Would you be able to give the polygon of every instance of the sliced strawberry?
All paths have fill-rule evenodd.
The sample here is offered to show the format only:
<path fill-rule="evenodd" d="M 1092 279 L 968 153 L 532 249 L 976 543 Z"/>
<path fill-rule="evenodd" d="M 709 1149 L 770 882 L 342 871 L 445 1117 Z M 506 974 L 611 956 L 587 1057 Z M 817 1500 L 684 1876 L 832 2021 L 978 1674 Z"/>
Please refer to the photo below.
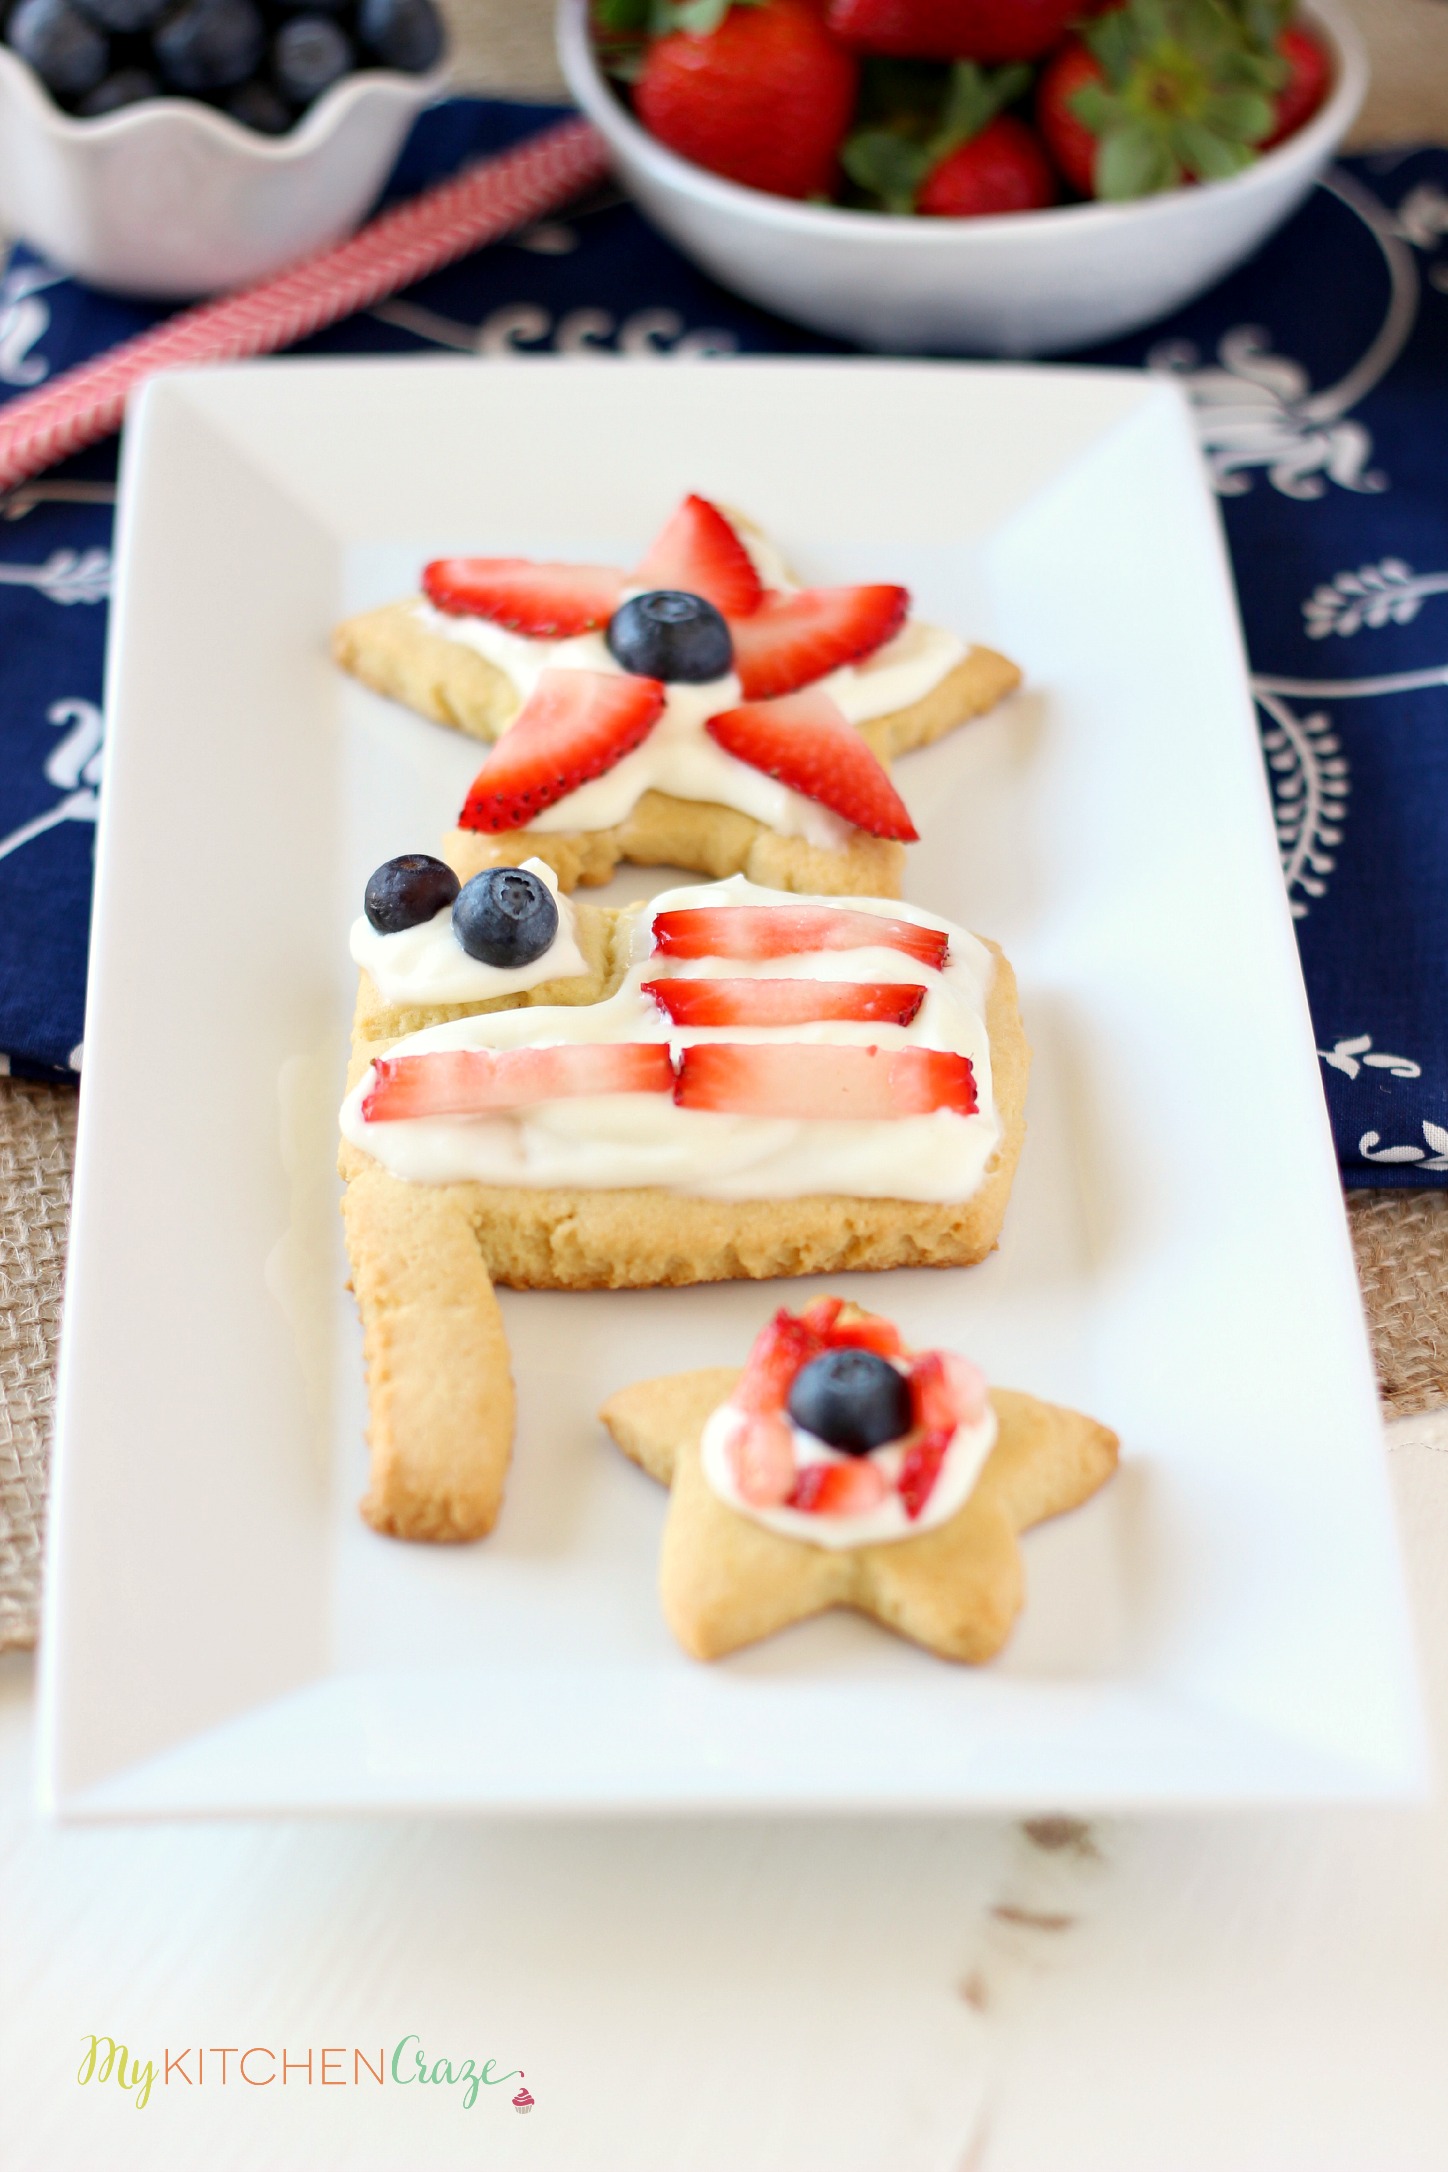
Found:
<path fill-rule="evenodd" d="M 804 1320 L 781 1308 L 758 1334 L 746 1360 L 743 1376 L 731 1399 L 740 1409 L 750 1414 L 784 1410 L 794 1378 L 803 1365 L 819 1354 L 823 1345 Z"/>
<path fill-rule="evenodd" d="M 787 1501 L 789 1507 L 809 1513 L 850 1516 L 868 1513 L 886 1498 L 889 1488 L 879 1469 L 865 1458 L 857 1457 L 845 1462 L 807 1465 L 800 1471 Z"/>
<path fill-rule="evenodd" d="M 746 1501 L 757 1506 L 779 1505 L 789 1498 L 795 1483 L 793 1436 L 789 1425 L 781 1413 L 771 1411 L 741 1416 L 728 1442 L 728 1461 L 739 1492 Z"/>
<path fill-rule="evenodd" d="M 849 909 L 800 905 L 779 907 L 741 906 L 684 908 L 656 914 L 653 925 L 655 952 L 684 959 L 727 958 L 750 960 L 878 947 L 900 950 L 931 969 L 942 970 L 948 958 L 948 936 L 942 931 L 903 920 Z"/>
<path fill-rule="evenodd" d="M 856 826 L 874 835 L 910 842 L 919 838 L 908 811 L 879 760 L 825 692 L 808 690 L 778 699 L 749 703 L 707 718 L 704 729 L 727 753 L 825 806 Z"/>
<path fill-rule="evenodd" d="M 682 1050 L 674 1097 L 681 1107 L 727 1113 L 811 1120 L 889 1120 L 946 1110 L 969 1116 L 977 1108 L 973 1068 L 968 1058 L 952 1052 L 912 1047 L 898 1049 L 832 1044 L 697 1043 Z"/>
<path fill-rule="evenodd" d="M 645 739 L 664 710 L 665 688 L 660 681 L 635 675 L 567 670 L 545 670 L 520 714 L 496 744 L 474 780 L 458 820 L 461 827 L 487 833 L 523 829 L 535 815 L 613 767 Z"/>
<path fill-rule="evenodd" d="M 897 1489 L 910 1520 L 915 1521 L 924 1509 L 935 1486 L 954 1431 L 953 1425 L 949 1430 L 937 1430 L 926 1433 L 908 1447 L 903 1457 Z"/>
<path fill-rule="evenodd" d="M 916 1015 L 927 991 L 920 985 L 907 983 L 854 983 L 788 979 L 677 979 L 644 982 L 641 989 L 675 1024 L 693 1027 L 739 1025 L 780 1026 L 830 1020 L 881 1022 L 908 1025 Z"/>
<path fill-rule="evenodd" d="M 832 1331 L 841 1314 L 846 1310 L 845 1301 L 834 1297 L 824 1297 L 813 1301 L 803 1309 L 799 1316 L 800 1321 L 828 1343 L 832 1341 Z"/>
<path fill-rule="evenodd" d="M 903 1341 L 898 1329 L 891 1321 L 847 1305 L 826 1330 L 822 1330 L 830 1348 L 852 1347 L 865 1349 L 888 1360 L 903 1354 Z"/>
<path fill-rule="evenodd" d="M 667 1047 L 661 1044 L 582 1043 L 489 1050 L 450 1050 L 376 1059 L 373 1068 L 373 1081 L 360 1106 L 365 1122 L 493 1113 L 553 1100 L 588 1095 L 671 1091 L 674 1075 Z"/>
<path fill-rule="evenodd" d="M 751 557 L 733 527 L 712 503 L 694 494 L 686 498 L 654 542 L 631 583 L 646 590 L 675 589 L 702 596 L 727 617 L 744 617 L 756 611 L 765 593 Z"/>
<path fill-rule="evenodd" d="M 974 1424 L 984 1415 L 989 1398 L 985 1377 L 977 1367 L 954 1353 L 935 1350 L 919 1354 L 908 1369 L 915 1426 L 923 1431 L 952 1430 L 959 1424 Z"/>
<path fill-rule="evenodd" d="M 428 563 L 423 572 L 423 590 L 436 608 L 451 615 L 483 617 L 519 633 L 538 638 L 563 638 L 581 634 L 606 623 L 618 605 L 626 577 L 620 570 L 604 566 L 538 562 L 517 558 L 446 558 Z"/>
<path fill-rule="evenodd" d="M 750 616 L 732 625 L 736 669 L 745 699 L 752 702 L 784 695 L 873 652 L 902 628 L 909 608 L 909 591 L 891 583 L 770 593 Z"/>

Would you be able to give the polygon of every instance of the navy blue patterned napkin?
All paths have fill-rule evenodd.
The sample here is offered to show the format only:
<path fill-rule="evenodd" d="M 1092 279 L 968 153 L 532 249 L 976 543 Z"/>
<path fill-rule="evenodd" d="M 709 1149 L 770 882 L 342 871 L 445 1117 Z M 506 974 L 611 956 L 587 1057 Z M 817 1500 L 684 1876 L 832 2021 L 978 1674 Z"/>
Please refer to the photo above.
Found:
<path fill-rule="evenodd" d="M 1252 662 L 1265 761 L 1340 1160 L 1347 1184 L 1448 1183 L 1448 152 L 1419 151 L 1345 163 L 1250 264 L 1170 322 L 1081 358 L 1170 372 L 1188 389 L 1226 521 Z M 79 1068 L 91 861 L 102 752 L 100 702 L 115 446 L 99 447 L 0 500 L 0 1044 L 16 1071 L 63 1072 Z M 728 295 L 689 265 L 625 203 L 603 196 L 475 256 L 307 344 L 310 352 L 622 352 L 678 355 L 841 351 Z M 151 322 L 155 312 L 91 293 L 17 250 L 0 281 L 0 401 Z M 550 109 L 458 99 L 422 117 L 388 192 L 409 194 L 478 152 L 501 148 L 555 116 Z"/>

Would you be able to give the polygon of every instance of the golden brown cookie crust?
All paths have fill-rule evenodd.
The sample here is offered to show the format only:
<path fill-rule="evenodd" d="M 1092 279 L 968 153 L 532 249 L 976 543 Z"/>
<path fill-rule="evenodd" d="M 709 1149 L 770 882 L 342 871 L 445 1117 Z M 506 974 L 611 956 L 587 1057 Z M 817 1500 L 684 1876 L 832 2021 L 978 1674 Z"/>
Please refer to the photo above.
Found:
<path fill-rule="evenodd" d="M 781 835 L 754 818 L 716 803 L 689 801 L 652 791 L 645 793 L 622 823 L 604 830 L 572 832 L 527 831 L 490 834 L 454 828 L 443 838 L 442 855 L 463 880 L 493 865 L 514 865 L 531 856 L 546 861 L 564 891 L 608 882 L 621 863 L 682 868 L 720 880 L 739 872 L 762 886 L 802 894 L 899 897 L 906 852 L 902 844 L 853 829 L 844 848 L 838 851 Z"/>
<path fill-rule="evenodd" d="M 736 1202 L 705 1199 L 659 1189 L 567 1191 L 461 1183 L 438 1187 L 402 1185 L 403 1192 L 447 1194 L 471 1227 L 487 1271 L 495 1282 L 513 1287 L 583 1289 L 672 1286 L 732 1279 L 760 1279 L 906 1266 L 962 1266 L 980 1262 L 997 1244 L 1025 1130 L 1024 1107 L 1030 1055 L 1019 1013 L 1014 973 L 998 946 L 986 940 L 996 962 L 986 1008 L 994 1096 L 1003 1138 L 975 1195 L 955 1204 L 831 1196 Z M 377 1166 L 370 1156 L 344 1141 L 339 1166 L 347 1179 Z M 349 1080 L 351 1084 L 386 1047 L 355 1041 Z"/>
<path fill-rule="evenodd" d="M 416 616 L 422 598 L 411 598 L 356 615 L 337 627 L 331 642 L 335 662 L 374 691 L 399 702 L 428 719 L 484 741 L 494 740 L 521 704 L 512 681 L 475 650 L 430 631 Z"/>
<path fill-rule="evenodd" d="M 361 1514 L 380 1533 L 427 1541 L 465 1541 L 489 1533 L 499 1513 L 514 1429 L 514 1398 L 508 1351 L 497 1302 L 471 1227 L 447 1189 L 405 1186 L 372 1163 L 350 1182 L 342 1205 L 353 1283 L 362 1323 L 369 1398 L 371 1475 Z"/>
<path fill-rule="evenodd" d="M 857 1609 L 944 1658 L 976 1664 L 996 1655 L 1008 1638 L 1025 1596 L 1017 1534 L 1036 1523 L 1080 1505 L 1103 1485 L 1117 1467 L 1117 1435 L 1086 1416 L 1007 1388 L 991 1390 L 999 1435 L 973 1492 L 953 1518 L 916 1538 L 837 1551 L 781 1536 L 736 1511 L 716 1495 L 704 1476 L 699 1443 L 707 1420 L 740 1377 L 735 1369 L 715 1368 L 636 1384 L 612 1396 L 600 1416 L 622 1451 L 671 1491 L 660 1562 L 660 1595 L 667 1624 L 685 1650 L 698 1659 L 716 1659 L 799 1621 L 837 1607 Z"/>

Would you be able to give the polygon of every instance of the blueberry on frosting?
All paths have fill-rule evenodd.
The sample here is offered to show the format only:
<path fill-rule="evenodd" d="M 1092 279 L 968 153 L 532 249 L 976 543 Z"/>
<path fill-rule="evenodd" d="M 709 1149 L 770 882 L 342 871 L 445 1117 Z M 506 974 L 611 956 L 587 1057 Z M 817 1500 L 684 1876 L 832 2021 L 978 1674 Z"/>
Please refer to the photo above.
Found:
<path fill-rule="evenodd" d="M 630 598 L 611 616 L 606 635 L 608 649 L 625 671 L 667 682 L 709 683 L 730 671 L 734 648 L 727 623 L 715 606 L 699 595 L 679 590 L 655 590 Z"/>
<path fill-rule="evenodd" d="M 788 1414 L 796 1426 L 849 1455 L 862 1455 L 909 1432 L 912 1421 L 910 1390 L 906 1379 L 887 1360 L 868 1350 L 845 1347 L 831 1350 L 807 1363 L 794 1378 L 788 1401 Z"/>
<path fill-rule="evenodd" d="M 470 879 L 458 892 L 453 909 L 453 927 L 460 943 L 469 956 L 496 967 L 514 969 L 534 963 L 551 946 L 559 926 L 558 902 L 547 884 L 526 869 L 504 867 L 488 869 Z"/>
<path fill-rule="evenodd" d="M 376 869 L 367 884 L 363 900 L 366 918 L 377 933 L 394 934 L 430 920 L 453 903 L 459 893 L 459 879 L 444 862 L 427 854 L 411 853 L 391 859 Z"/>

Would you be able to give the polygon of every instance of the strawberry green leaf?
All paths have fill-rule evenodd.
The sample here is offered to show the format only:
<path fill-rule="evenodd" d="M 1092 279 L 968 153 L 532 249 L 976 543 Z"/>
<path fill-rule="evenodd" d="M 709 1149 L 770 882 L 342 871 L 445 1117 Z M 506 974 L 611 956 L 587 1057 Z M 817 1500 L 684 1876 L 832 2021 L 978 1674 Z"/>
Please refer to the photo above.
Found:
<path fill-rule="evenodd" d="M 913 209 L 915 193 L 933 161 L 930 149 L 890 129 L 866 129 L 848 138 L 841 150 L 841 162 L 848 177 L 861 189 L 879 199 L 888 211 L 906 214 Z"/>
<path fill-rule="evenodd" d="M 1217 93 L 1203 101 L 1200 116 L 1203 123 L 1218 134 L 1245 144 L 1255 144 L 1271 133 L 1275 117 L 1272 101 L 1257 90 L 1242 89 Z"/>
<path fill-rule="evenodd" d="M 1095 165 L 1096 194 L 1107 200 L 1129 200 L 1174 187 L 1180 179 L 1180 167 L 1159 132 L 1132 120 L 1114 127 L 1100 139 Z"/>
<path fill-rule="evenodd" d="M 937 160 L 979 134 L 1000 111 L 1022 95 L 1032 82 L 1032 70 L 1022 63 L 987 71 L 971 61 L 962 61 L 952 67 L 937 132 L 930 145 Z"/>
<path fill-rule="evenodd" d="M 655 0 L 653 30 L 656 36 L 673 31 L 682 31 L 697 36 L 708 36 L 719 28 L 733 5 L 760 5 L 762 0 Z"/>
<path fill-rule="evenodd" d="M 596 29 L 615 36 L 646 35 L 650 26 L 654 0 L 593 0 L 592 19 Z"/>
<path fill-rule="evenodd" d="M 1252 161 L 1252 152 L 1245 144 L 1229 142 L 1198 121 L 1185 120 L 1176 123 L 1170 133 L 1170 148 L 1186 173 L 1202 180 L 1224 179 L 1239 171 Z"/>
<path fill-rule="evenodd" d="M 1236 19 L 1248 44 L 1261 52 L 1272 53 L 1279 35 L 1287 25 L 1294 11 L 1295 0 L 1227 0 L 1231 13 Z"/>

